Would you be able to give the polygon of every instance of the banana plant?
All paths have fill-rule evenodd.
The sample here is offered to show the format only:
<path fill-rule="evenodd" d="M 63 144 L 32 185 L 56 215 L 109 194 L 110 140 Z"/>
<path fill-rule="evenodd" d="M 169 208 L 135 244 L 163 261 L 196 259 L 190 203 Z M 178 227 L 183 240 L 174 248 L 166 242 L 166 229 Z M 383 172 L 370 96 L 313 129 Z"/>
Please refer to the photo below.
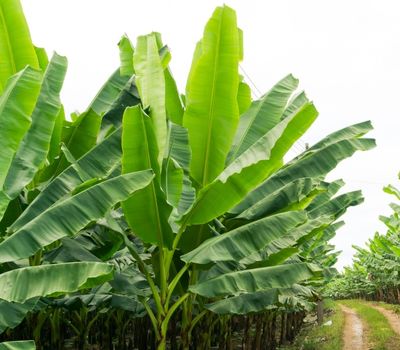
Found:
<path fill-rule="evenodd" d="M 0 7 L 5 19 L 2 23 L 4 36 L 0 37 L 0 49 L 2 60 L 0 68 L 0 131 L 2 151 L 0 155 L 0 220 L 1 270 L 0 307 L 1 311 L 0 328 L 1 332 L 20 323 L 26 314 L 34 310 L 40 297 L 74 292 L 83 289 L 89 289 L 113 278 L 114 266 L 99 261 L 50 264 L 43 260 L 43 254 L 49 245 L 57 246 L 62 237 L 72 236 L 94 221 L 101 218 L 114 206 L 127 198 L 135 191 L 149 184 L 153 176 L 151 170 L 111 177 L 111 173 L 119 166 L 121 153 L 120 144 L 120 130 L 104 135 L 92 152 L 86 153 L 96 146 L 100 119 L 98 115 L 107 113 L 111 119 L 121 111 L 114 110 L 112 105 L 126 87 L 129 80 L 114 73 L 87 110 L 72 123 L 65 120 L 59 95 L 67 69 L 67 59 L 55 53 L 49 62 L 45 50 L 34 47 L 19 1 L 1 2 Z M 5 348 L 33 348 L 30 343 L 18 342 L 1 345 Z M 107 164 L 102 164 L 100 156 L 109 156 Z"/>
<path fill-rule="evenodd" d="M 33 310 L 38 298 L 60 296 L 71 300 L 97 297 L 102 300 L 129 296 L 134 305 L 141 303 L 151 321 L 158 349 L 165 349 L 171 320 L 179 311 L 182 347 L 191 347 L 191 331 L 208 314 L 245 314 L 275 307 L 307 308 L 307 299 L 336 259 L 327 243 L 337 228 L 337 219 L 351 206 L 362 202 L 361 194 L 356 192 L 335 196 L 343 182 L 328 183 L 323 179 L 342 160 L 375 146 L 374 140 L 362 137 L 372 128 L 369 122 L 353 125 L 331 134 L 286 164 L 285 155 L 316 119 L 318 112 L 303 92 L 297 93 L 298 79 L 287 75 L 258 100 L 252 100 L 249 87 L 238 74 L 239 63 L 243 58 L 243 32 L 237 27 L 235 11 L 226 6 L 217 8 L 206 25 L 203 37 L 196 46 L 184 96 L 180 94 L 169 67 L 171 55 L 158 33 L 140 36 L 135 47 L 125 35 L 119 43 L 121 66 L 107 81 L 85 112 L 66 119 L 59 95 L 66 69 L 66 58 L 56 55 L 48 62 L 44 51 L 33 46 L 18 0 L 10 0 L 1 5 L 7 21 L 1 23 L 10 37 L 0 37 L 0 50 L 13 53 L 0 66 L 0 141 L 3 150 L 0 156 L 0 266 L 4 283 L 0 289 L 0 307 L 17 309 L 19 316 Z M 22 317 L 0 323 L 3 328 L 16 326 Z M 13 38 L 15 26 L 25 35 Z M 81 289 L 91 297 L 78 294 Z M 25 288 L 30 281 L 35 288 Z M 100 284 L 99 290 L 91 288 Z"/>
<path fill-rule="evenodd" d="M 126 36 L 120 41 L 121 72 L 134 75 L 141 103 L 125 110 L 122 120 L 122 173 L 152 168 L 156 176 L 151 185 L 137 192 L 122 204 L 124 215 L 134 235 L 140 238 L 147 246 L 156 247 L 152 252 L 151 266 L 138 255 L 125 236 L 125 242 L 150 286 L 152 298 L 142 299 L 153 325 L 159 350 L 165 348 L 169 321 L 176 310 L 182 309 L 182 337 L 185 349 L 190 346 L 190 330 L 205 313 L 200 309 L 209 299 L 221 298 L 226 303 L 226 297 L 240 298 L 242 294 L 263 292 L 272 288 L 288 288 L 296 283 L 313 278 L 321 270 L 318 266 L 303 262 L 252 268 L 272 253 L 259 253 L 271 242 L 287 235 L 297 229 L 298 239 L 313 232 L 312 222 L 326 228 L 351 205 L 361 203 L 360 193 L 345 195 L 331 201 L 325 202 L 323 193 L 329 192 L 321 181 L 338 163 L 358 150 L 367 150 L 375 146 L 373 140 L 361 137 L 372 128 L 369 122 L 358 124 L 332 134 L 287 164 L 283 160 L 286 153 L 314 122 L 318 114 L 314 106 L 303 93 L 294 96 L 299 81 L 290 75 L 284 78 L 259 100 L 253 101 L 243 92 L 247 87 L 238 74 L 238 65 L 243 56 L 242 33 L 236 24 L 236 14 L 230 7 L 217 7 L 205 28 L 203 37 L 196 46 L 184 98 L 179 94 L 168 66 L 170 58 L 168 47 L 164 46 L 158 33 L 139 37 L 134 48 Z M 233 270 L 220 268 L 227 262 L 240 262 L 241 266 Z M 196 316 L 192 315 L 195 307 L 201 307 Z M 308 205 L 314 201 L 314 207 L 307 211 Z M 251 263 L 241 262 L 251 257 Z M 204 271 L 203 265 L 211 266 Z"/>

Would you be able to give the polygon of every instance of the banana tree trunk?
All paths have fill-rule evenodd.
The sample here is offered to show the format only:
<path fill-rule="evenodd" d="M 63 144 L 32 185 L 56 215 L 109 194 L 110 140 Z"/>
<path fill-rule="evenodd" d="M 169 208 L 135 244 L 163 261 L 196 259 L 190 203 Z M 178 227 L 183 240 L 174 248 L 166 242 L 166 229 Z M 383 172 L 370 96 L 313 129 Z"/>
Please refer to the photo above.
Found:
<path fill-rule="evenodd" d="M 322 325 L 323 321 L 323 315 L 324 317 L 323 310 L 323 301 L 320 299 L 318 299 L 317 304 L 317 321 L 318 325 Z"/>

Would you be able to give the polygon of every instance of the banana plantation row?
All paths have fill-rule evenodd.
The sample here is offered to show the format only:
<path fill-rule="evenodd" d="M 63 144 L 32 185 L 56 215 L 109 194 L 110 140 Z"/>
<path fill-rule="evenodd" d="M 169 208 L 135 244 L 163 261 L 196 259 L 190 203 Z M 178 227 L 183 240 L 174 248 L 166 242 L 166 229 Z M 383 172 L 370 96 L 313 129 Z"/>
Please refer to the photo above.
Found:
<path fill-rule="evenodd" d="M 385 234 L 376 233 L 373 238 L 369 239 L 366 248 L 354 247 L 357 251 L 352 266 L 345 269 L 343 274 L 339 275 L 328 284 L 325 291 L 326 294 L 335 298 L 359 298 L 376 301 L 382 301 L 393 304 L 400 304 L 400 278 L 399 274 L 400 270 L 400 204 L 391 202 L 390 207 L 392 211 L 390 217 L 380 216 L 380 220 L 385 226 L 387 230 Z M 400 201 L 400 192 L 394 185 L 389 185 L 384 188 L 385 192 L 395 197 L 397 201 Z"/>
<path fill-rule="evenodd" d="M 334 132 L 285 164 L 285 155 L 316 119 L 318 111 L 303 92 L 297 92 L 298 80 L 291 75 L 286 76 L 259 99 L 252 100 L 250 88 L 238 73 L 239 62 L 243 59 L 243 34 L 237 26 L 235 12 L 227 6 L 217 8 L 205 26 L 203 38 L 197 43 L 184 95 L 179 93 L 169 66 L 171 53 L 157 32 L 138 37 L 135 47 L 125 35 L 119 43 L 121 65 L 109 78 L 83 113 L 65 116 L 60 94 L 67 68 L 67 59 L 55 53 L 48 59 L 45 50 L 33 46 L 19 0 L 0 1 L 2 15 L 0 43 L 0 335 L 0 349 L 147 349 L 184 349 L 235 348 L 272 349 L 295 336 L 305 315 L 320 298 L 320 288 L 332 277 L 338 253 L 329 242 L 343 223 L 340 219 L 348 207 L 360 204 L 364 199 L 359 191 L 337 194 L 344 181 L 327 182 L 324 177 L 344 159 L 374 147 L 374 140 L 363 136 L 373 128 L 368 121 Z"/>

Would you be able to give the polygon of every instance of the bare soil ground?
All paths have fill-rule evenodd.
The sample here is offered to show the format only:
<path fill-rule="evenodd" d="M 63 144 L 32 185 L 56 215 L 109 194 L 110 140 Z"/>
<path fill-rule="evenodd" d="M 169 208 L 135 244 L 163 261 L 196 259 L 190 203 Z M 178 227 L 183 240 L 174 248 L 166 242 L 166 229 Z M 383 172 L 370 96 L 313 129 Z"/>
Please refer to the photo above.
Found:
<path fill-rule="evenodd" d="M 345 317 L 345 321 L 343 337 L 344 347 L 343 345 L 343 350 L 367 350 L 368 348 L 364 339 L 364 328 L 361 320 L 355 311 L 343 305 L 340 305 Z"/>

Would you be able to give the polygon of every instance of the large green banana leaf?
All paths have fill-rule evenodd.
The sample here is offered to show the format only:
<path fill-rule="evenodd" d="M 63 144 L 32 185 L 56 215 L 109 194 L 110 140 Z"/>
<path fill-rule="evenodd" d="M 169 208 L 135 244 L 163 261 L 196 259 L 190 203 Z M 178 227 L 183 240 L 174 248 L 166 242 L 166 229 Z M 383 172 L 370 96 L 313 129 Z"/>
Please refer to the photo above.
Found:
<path fill-rule="evenodd" d="M 238 296 L 223 299 L 206 305 L 206 308 L 211 311 L 218 314 L 246 314 L 254 312 L 258 312 L 264 310 L 268 307 L 271 307 L 279 302 L 279 295 L 280 289 L 275 288 L 273 289 L 269 289 L 252 293 L 245 293 Z"/>
<path fill-rule="evenodd" d="M 120 127 L 123 112 L 126 106 L 135 105 L 139 103 L 136 87 L 127 77 L 121 76 L 119 70 L 116 70 L 101 88 L 85 112 L 78 116 L 76 120 L 72 123 L 64 122 L 63 137 L 60 141 L 64 142 L 71 153 L 75 158 L 79 158 L 91 149 L 95 145 L 97 140 L 101 141 L 107 134 L 111 126 Z M 61 172 L 68 166 L 68 162 L 63 154 L 59 160 L 54 163 L 47 172 L 50 177 Z M 103 132 L 99 133 L 102 122 Z"/>
<path fill-rule="evenodd" d="M 3 190 L 3 186 L 14 156 L 26 132 L 29 128 L 31 123 L 31 115 L 39 93 L 42 77 L 41 73 L 29 67 L 27 67 L 10 78 L 4 91 L 0 98 L 0 148 L 2 151 L 0 157 L 0 221 L 3 216 L 10 199 Z"/>
<path fill-rule="evenodd" d="M 342 140 L 353 138 L 360 138 L 373 129 L 372 125 L 370 121 L 366 121 L 361 123 L 355 124 L 345 128 L 341 129 L 330 134 L 326 137 L 308 149 L 304 154 L 305 157 L 309 152 L 314 152 L 315 150 L 324 148 L 329 145 L 336 143 Z"/>
<path fill-rule="evenodd" d="M 270 289 L 253 293 L 245 293 L 238 296 L 223 299 L 206 305 L 207 309 L 218 314 L 246 314 L 263 311 L 274 306 L 276 307 L 285 303 L 282 300 L 291 297 L 304 295 L 308 297 L 312 296 L 312 292 L 309 288 L 296 284 L 291 288 L 278 288 Z"/>
<path fill-rule="evenodd" d="M 136 82 L 144 109 L 150 107 L 150 115 L 154 130 L 158 149 L 157 159 L 160 167 L 161 165 L 167 143 L 167 124 L 165 100 L 165 83 L 164 72 L 159 54 L 157 42 L 157 36 L 155 32 L 146 36 L 138 36 L 136 48 L 134 55 L 134 68 L 136 75 Z"/>
<path fill-rule="evenodd" d="M 124 113 L 123 122 L 122 147 L 123 151 L 122 162 L 122 172 L 125 173 L 147 169 L 153 169 L 155 173 L 155 179 L 149 186 L 139 191 L 134 194 L 122 204 L 125 216 L 129 224 L 134 232 L 147 243 L 156 243 L 162 246 L 165 244 L 171 245 L 172 241 L 172 230 L 168 220 L 172 207 L 168 205 L 164 194 L 160 188 L 161 181 L 158 160 L 159 155 L 157 145 L 155 132 L 150 118 L 142 111 L 140 106 L 128 107 Z"/>
<path fill-rule="evenodd" d="M 36 348 L 34 341 L 30 340 L 25 340 L 27 341 L 12 341 L 0 343 L 0 350 L 35 350 Z"/>
<path fill-rule="evenodd" d="M 73 263 L 51 264 L 21 268 L 9 271 L 0 275 L 0 299 L 11 302 L 22 303 L 33 298 L 40 297 L 49 296 L 57 294 L 71 293 L 82 289 L 91 288 L 112 279 L 113 275 L 113 266 L 105 263 L 91 262 L 71 262 Z"/>
<path fill-rule="evenodd" d="M 270 256 L 286 249 L 291 249 L 297 245 L 297 237 L 301 237 L 305 236 L 309 234 L 314 230 L 320 227 L 320 226 L 315 227 L 320 223 L 315 223 L 316 220 L 310 220 L 293 229 L 288 233 L 277 238 L 269 242 L 265 245 L 263 249 L 248 256 L 239 261 L 240 263 L 250 268 L 262 267 L 271 266 L 268 262 Z"/>
<path fill-rule="evenodd" d="M 334 221 L 334 217 L 326 215 L 312 220 L 308 220 L 304 223 L 294 228 L 287 233 L 269 242 L 265 245 L 264 249 L 250 255 L 240 261 L 242 264 L 246 265 L 250 268 L 270 266 L 269 260 L 272 255 L 277 254 L 286 249 L 290 249 L 298 245 L 298 242 L 305 237 L 312 238 L 319 232 L 324 229 Z"/>
<path fill-rule="evenodd" d="M 290 287 L 295 283 L 311 278 L 317 273 L 321 271 L 317 266 L 311 264 L 301 263 L 295 263 L 263 268 L 231 272 L 190 286 L 189 290 L 193 293 L 212 298 L 227 295 L 237 295 L 243 293 L 251 293 L 273 288 L 286 288 Z"/>
<path fill-rule="evenodd" d="M 305 198 L 312 192 L 318 188 L 320 182 L 311 178 L 300 178 L 288 184 L 284 184 L 281 188 L 267 196 L 240 214 L 234 219 L 243 220 L 256 220 L 271 214 L 272 213 L 282 210 L 292 204 L 301 202 Z"/>
<path fill-rule="evenodd" d="M 226 169 L 210 184 L 199 191 L 196 201 L 191 209 L 183 220 L 187 224 L 203 224 L 221 215 L 230 209 L 244 198 L 249 191 L 253 189 L 268 176 L 282 165 L 283 157 L 297 139 L 305 132 L 315 119 L 318 113 L 312 104 L 307 104 L 298 112 L 283 120 L 269 131 L 254 144 L 228 165 Z"/>
<path fill-rule="evenodd" d="M 24 16 L 22 8 L 19 0 L 4 0 L 0 2 L 0 66 L 0 94 L 2 93 L 6 85 L 8 78 L 29 65 L 33 68 L 40 69 L 35 49 L 32 43 L 28 26 Z"/>
<path fill-rule="evenodd" d="M 75 195 L 71 196 L 64 200 L 58 202 L 45 210 L 39 215 L 23 226 L 0 244 L 0 262 L 4 262 L 13 261 L 29 257 L 42 248 L 64 237 L 73 235 L 90 223 L 104 217 L 108 210 L 118 203 L 128 198 L 134 192 L 148 185 L 154 176 L 151 170 L 147 170 L 134 173 L 125 174 L 99 183 Z"/>
<path fill-rule="evenodd" d="M 197 183 L 199 187 L 203 187 L 213 181 L 224 169 L 225 161 L 235 134 L 239 119 L 239 113 L 237 97 L 239 83 L 238 66 L 240 56 L 238 28 L 236 22 L 236 14 L 231 8 L 224 6 L 216 9 L 205 28 L 203 38 L 197 46 L 187 83 L 186 92 L 186 108 L 183 118 L 183 124 L 189 131 L 190 146 L 192 151 L 191 175 Z"/>
<path fill-rule="evenodd" d="M 259 100 L 254 101 L 249 109 L 241 116 L 240 120 L 233 144 L 233 149 L 231 159 L 235 158 L 241 154 L 277 124 L 279 123 L 286 106 L 289 98 L 298 85 L 298 80 L 291 75 L 289 75 L 280 81 L 268 92 Z"/>
<path fill-rule="evenodd" d="M 354 139 L 354 138 L 340 141 L 309 153 L 308 155 L 300 159 L 297 159 L 289 163 L 283 168 L 264 182 L 253 191 L 247 195 L 241 203 L 234 208 L 229 213 L 237 215 L 275 191 L 282 186 L 282 184 L 291 182 L 296 179 L 307 177 L 316 178 L 324 176 L 330 171 L 335 168 L 340 161 L 349 157 L 359 150 L 364 151 L 371 149 L 376 146 L 374 139 Z"/>
<path fill-rule="evenodd" d="M 0 162 L 0 188 L 2 188 L 14 155 L 16 152 L 20 143 L 31 124 L 31 115 L 38 97 L 42 81 L 42 74 L 34 69 L 27 67 L 15 75 L 9 80 L 5 90 L 0 97 L 0 149 L 2 150 Z"/>
<path fill-rule="evenodd" d="M 269 266 L 269 259 L 274 258 L 274 259 L 287 256 L 283 250 L 287 249 L 287 253 L 289 254 L 291 248 L 298 243 L 312 241 L 317 234 L 323 233 L 331 228 L 333 229 L 333 232 L 340 227 L 341 223 L 332 224 L 328 229 L 327 226 L 329 225 L 341 215 L 345 213 L 346 209 L 350 206 L 359 204 L 362 198 L 360 193 L 355 193 L 353 194 L 345 194 L 334 199 L 330 202 L 328 196 L 322 204 L 319 211 L 312 214 L 315 218 L 297 227 L 288 234 L 276 240 L 275 240 L 262 251 L 251 255 L 240 262 L 246 264 L 252 264 L 251 267 Z M 323 241 L 325 242 L 333 237 L 325 237 Z M 268 255 L 268 260 L 263 260 L 266 252 Z M 275 257 L 270 257 L 271 253 L 275 255 Z"/>
<path fill-rule="evenodd" d="M 12 162 L 3 186 L 3 189 L 10 198 L 15 198 L 26 184 L 31 182 L 38 169 L 44 164 L 49 150 L 52 135 L 57 116 L 61 107 L 61 102 L 59 96 L 67 68 L 67 62 L 66 58 L 55 54 L 49 64 L 44 76 L 42 85 L 39 96 L 32 114 L 32 124 L 21 142 Z"/>
<path fill-rule="evenodd" d="M 307 218 L 304 212 L 298 212 L 294 211 L 275 215 L 249 223 L 236 229 L 207 240 L 198 247 L 189 253 L 181 256 L 181 259 L 187 263 L 206 264 L 210 262 L 227 261 L 238 261 L 260 250 L 272 241 L 281 237 L 297 226 L 304 223 Z"/>
<path fill-rule="evenodd" d="M 80 175 L 82 169 L 89 178 L 106 179 L 120 163 L 121 155 L 121 129 L 118 129 L 114 132 L 81 158 L 77 160 L 76 164 L 72 164 L 44 188 L 31 204 L 13 224 L 10 228 L 10 232 L 15 232 L 46 210 L 55 203 L 67 195 L 85 181 Z"/>
<path fill-rule="evenodd" d="M 326 202 L 311 210 L 308 213 L 311 219 L 316 218 L 322 215 L 329 215 L 333 212 L 336 218 L 343 214 L 349 206 L 354 206 L 359 204 L 364 201 L 361 191 L 354 191 L 352 192 L 346 193 L 338 196 L 331 200 Z"/>

